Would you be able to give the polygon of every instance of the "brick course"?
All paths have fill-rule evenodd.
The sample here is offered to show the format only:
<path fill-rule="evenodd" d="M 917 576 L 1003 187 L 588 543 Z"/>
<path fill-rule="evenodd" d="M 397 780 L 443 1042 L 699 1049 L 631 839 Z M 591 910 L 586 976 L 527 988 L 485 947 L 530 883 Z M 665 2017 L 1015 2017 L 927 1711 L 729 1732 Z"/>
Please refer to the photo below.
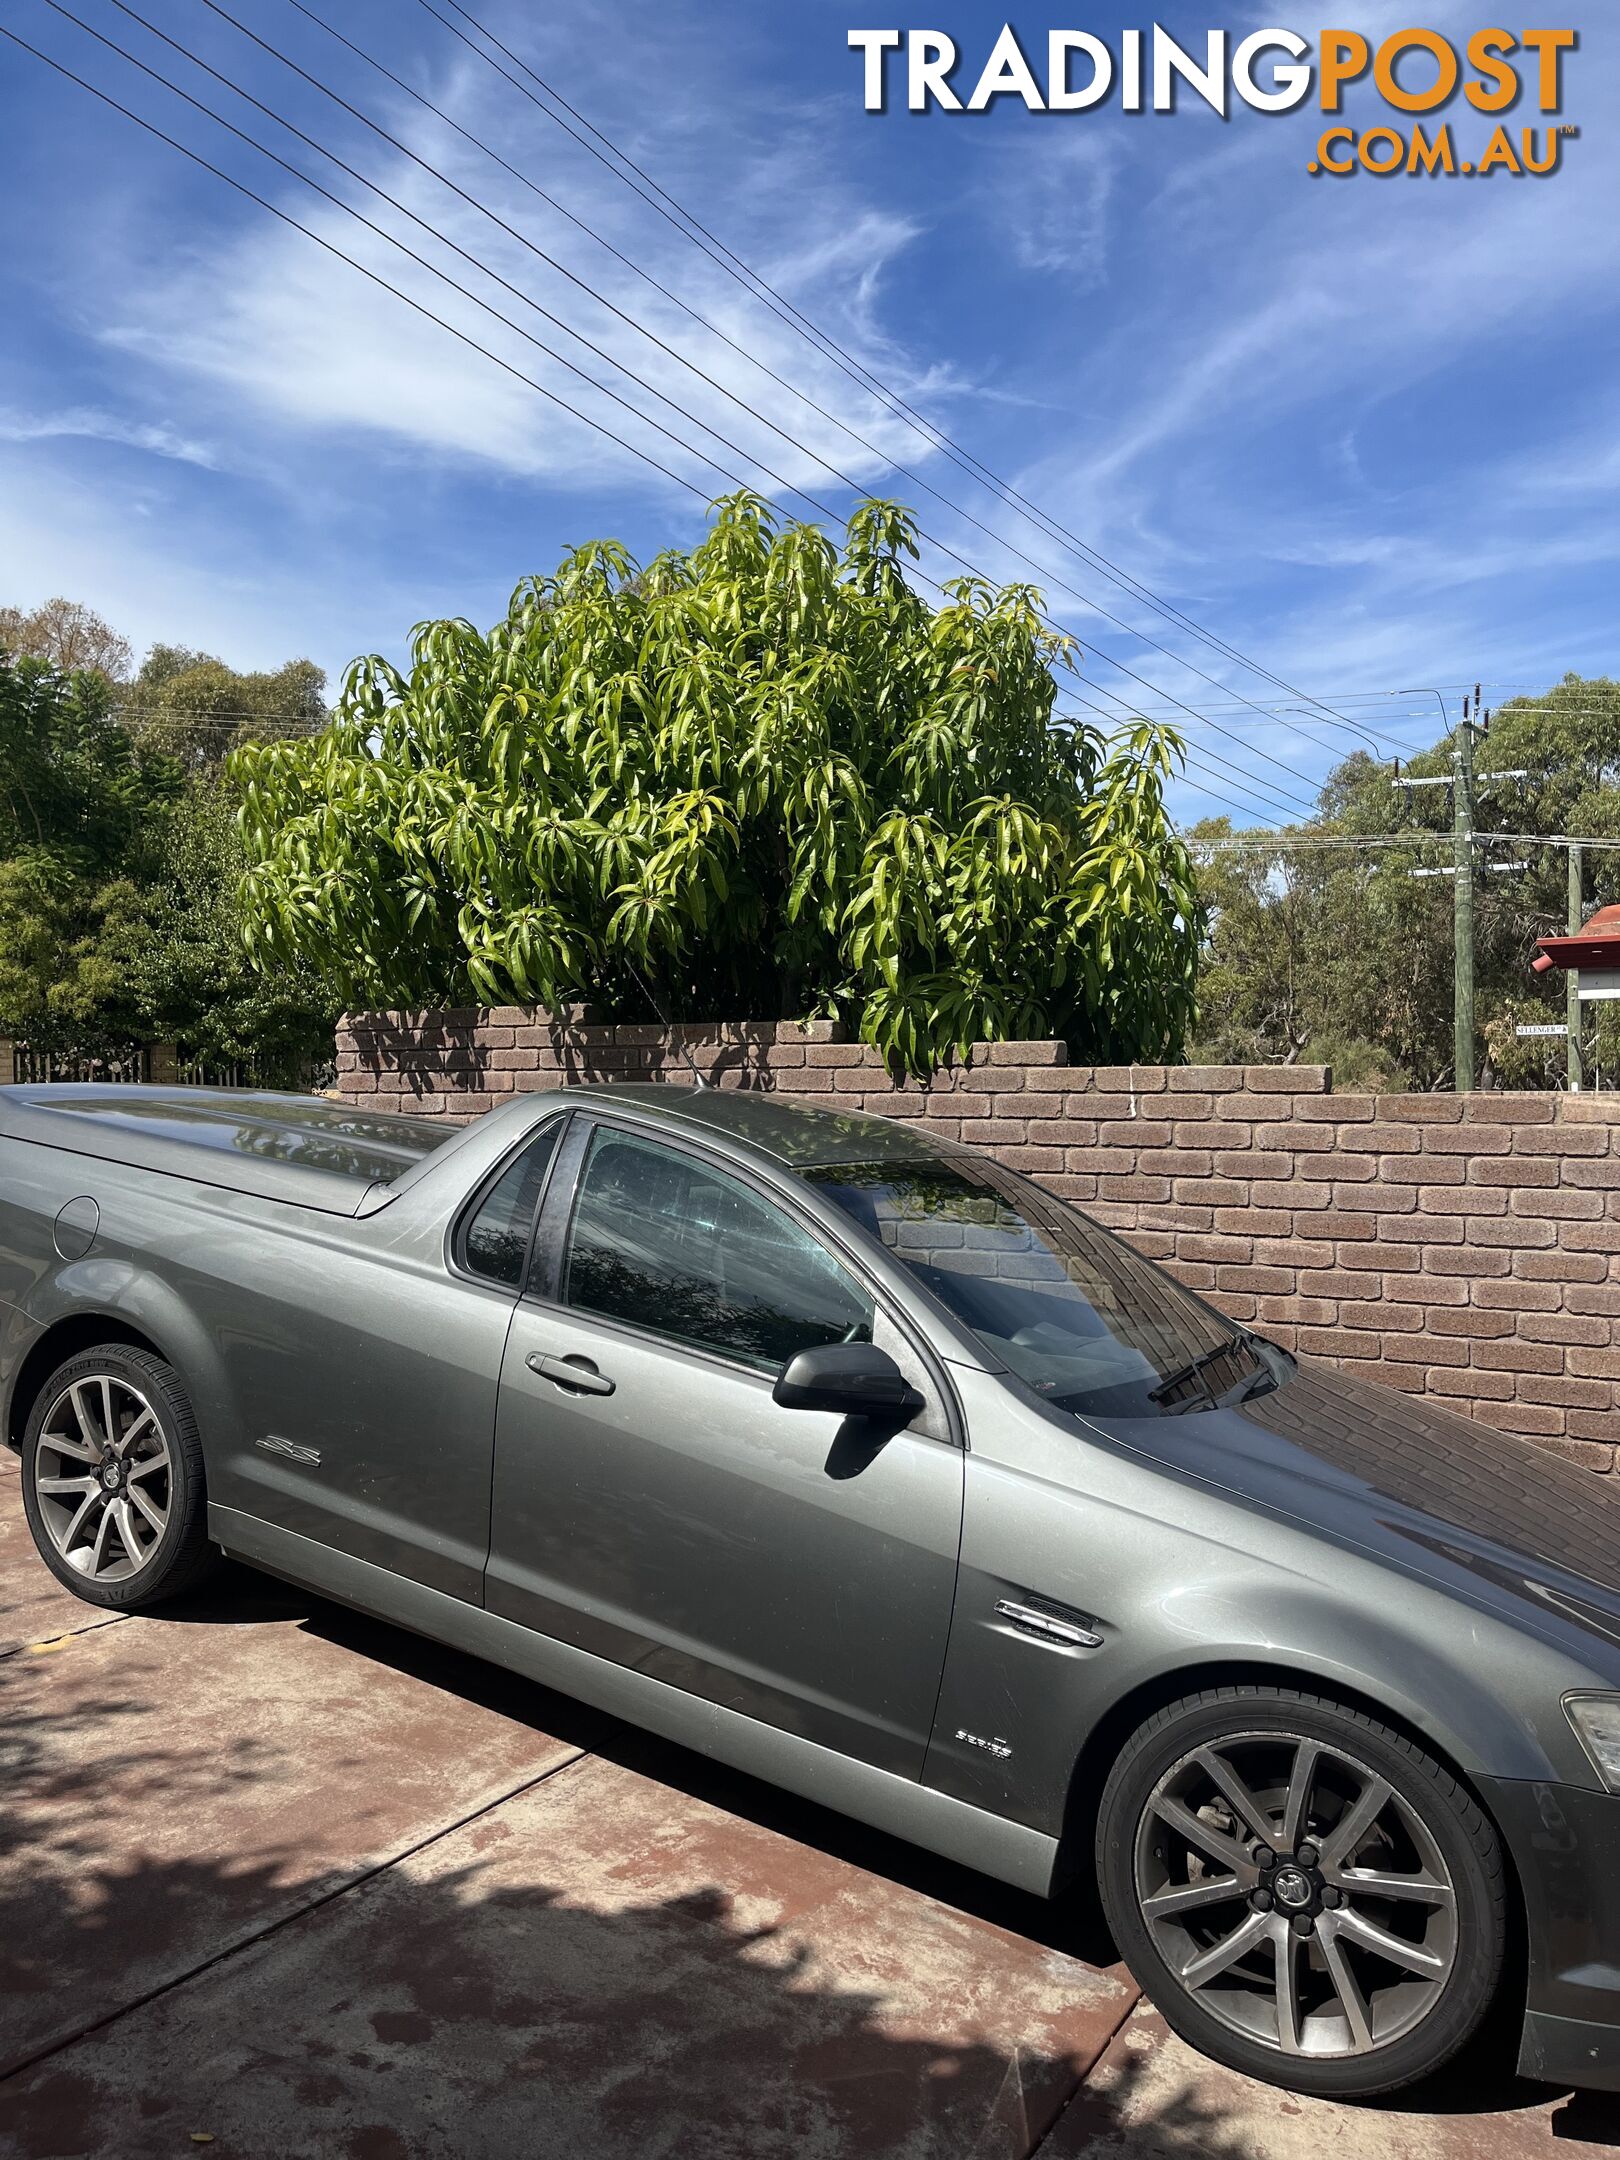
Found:
<path fill-rule="evenodd" d="M 466 1119 L 519 1093 L 581 1082 L 688 1081 L 677 1036 L 710 1083 L 800 1094 L 824 1106 L 910 1119 L 984 1149 L 1104 1221 L 1224 1309 L 1283 1343 L 1542 1443 L 1600 1473 L 1614 1470 L 1620 1394 L 1620 1098 L 1600 1095 L 1337 1095 L 1325 1068 L 1073 1068 L 1054 1042 L 997 1043 L 929 1084 L 893 1082 L 870 1047 L 846 1041 L 832 1022 L 603 1026 L 583 1009 L 558 1014 L 506 1008 L 348 1015 L 338 1033 L 338 1092 L 358 1106 Z"/>

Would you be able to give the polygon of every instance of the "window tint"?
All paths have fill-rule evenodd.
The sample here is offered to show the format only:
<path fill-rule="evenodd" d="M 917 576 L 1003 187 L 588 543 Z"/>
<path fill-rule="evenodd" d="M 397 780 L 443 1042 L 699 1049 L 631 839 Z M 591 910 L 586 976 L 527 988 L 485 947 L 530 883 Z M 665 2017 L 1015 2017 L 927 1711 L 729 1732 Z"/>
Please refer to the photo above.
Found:
<path fill-rule="evenodd" d="M 564 1272 L 562 1302 L 740 1360 L 773 1374 L 799 1349 L 845 1340 L 871 1340 L 873 1304 L 850 1276 L 807 1232 L 741 1182 L 675 1150 L 602 1128 L 593 1138 L 579 1189 Z"/>
<path fill-rule="evenodd" d="M 1093 1416 L 1150 1417 L 1203 1408 L 1221 1398 L 1276 1384 L 1277 1375 L 1247 1337 L 1119 1240 L 1078 1213 L 994 1167 L 930 1160 L 912 1165 L 840 1166 L 810 1171 L 806 1176 L 868 1231 L 1034 1390 L 1060 1408 Z"/>
<path fill-rule="evenodd" d="M 521 1287 L 535 1211 L 546 1171 L 557 1144 L 563 1120 L 558 1117 L 545 1126 L 492 1186 L 463 1231 L 461 1258 L 468 1270 L 514 1288 Z"/>

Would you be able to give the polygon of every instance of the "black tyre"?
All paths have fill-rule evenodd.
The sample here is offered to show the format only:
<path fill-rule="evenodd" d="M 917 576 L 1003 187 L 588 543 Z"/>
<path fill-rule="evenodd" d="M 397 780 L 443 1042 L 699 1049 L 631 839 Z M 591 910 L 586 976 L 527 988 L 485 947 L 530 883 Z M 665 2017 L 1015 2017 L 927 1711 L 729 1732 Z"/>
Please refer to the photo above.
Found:
<path fill-rule="evenodd" d="M 1099 1808 L 1097 1863 L 1103 1902 L 1116 1943 L 1157 2009 L 1185 2040 L 1234 2069 L 1307 2094 L 1354 2099 L 1392 2091 L 1435 2072 L 1475 2035 L 1499 1985 L 1508 1930 L 1504 1859 L 1494 1830 L 1469 1793 L 1416 1744 L 1355 1709 L 1288 1688 L 1225 1687 L 1182 1698 L 1148 1720 L 1122 1749 Z"/>
<path fill-rule="evenodd" d="M 39 1554 L 62 1583 L 87 1602 L 115 1611 L 137 1611 L 176 1596 L 209 1573 L 218 1555 L 207 1539 L 202 1452 L 196 1422 L 178 1374 L 159 1356 L 124 1344 L 111 1342 L 74 1357 L 48 1378 L 29 1415 L 22 1448 L 23 1498 L 28 1522 Z"/>

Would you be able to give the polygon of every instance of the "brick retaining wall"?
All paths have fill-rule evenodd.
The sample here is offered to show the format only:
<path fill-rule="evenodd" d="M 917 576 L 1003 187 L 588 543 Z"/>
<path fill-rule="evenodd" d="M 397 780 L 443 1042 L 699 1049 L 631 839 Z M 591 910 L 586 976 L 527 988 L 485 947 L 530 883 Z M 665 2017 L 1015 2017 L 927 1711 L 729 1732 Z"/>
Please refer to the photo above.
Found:
<path fill-rule="evenodd" d="M 1602 1473 L 1614 1468 L 1620 1329 L 1620 1096 L 1551 1094 L 1395 1095 L 1336 1094 L 1324 1068 L 1076 1068 L 1053 1042 L 994 1044 L 927 1086 L 893 1083 L 873 1049 L 837 1039 L 833 1025 L 719 1023 L 680 1031 L 699 1068 L 716 1084 L 759 1087 L 907 1119 L 981 1147 L 1085 1208 L 1230 1313 L 1283 1343 L 1540 1441 Z M 512 1007 L 418 1015 L 351 1015 L 339 1029 L 338 1090 L 357 1104 L 466 1118 L 510 1095 L 582 1081 L 687 1080 L 688 1068 L 661 1026 L 600 1026 Z"/>

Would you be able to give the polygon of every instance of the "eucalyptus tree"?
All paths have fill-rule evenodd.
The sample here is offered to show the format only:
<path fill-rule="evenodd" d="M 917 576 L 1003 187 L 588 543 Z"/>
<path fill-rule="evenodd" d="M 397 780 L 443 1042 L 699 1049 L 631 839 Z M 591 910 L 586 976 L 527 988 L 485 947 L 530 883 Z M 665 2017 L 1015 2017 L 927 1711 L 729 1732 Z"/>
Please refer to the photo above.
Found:
<path fill-rule="evenodd" d="M 231 750 L 248 741 L 310 734 L 326 723 L 325 672 L 306 658 L 292 659 L 273 671 L 243 672 L 212 655 L 161 643 L 150 649 L 120 700 L 120 714 L 141 745 L 176 758 L 191 773 L 221 768 Z"/>
<path fill-rule="evenodd" d="M 959 580 L 935 609 L 908 583 L 903 562 L 917 553 L 911 518 L 892 503 L 863 502 L 838 547 L 816 526 L 777 523 L 755 496 L 719 501 L 702 544 L 639 567 L 611 541 L 576 548 L 549 578 L 525 580 L 487 636 L 459 619 L 418 626 L 407 671 L 373 655 L 350 666 L 333 724 L 309 741 L 247 746 L 233 760 L 248 860 L 243 909 L 251 948 L 266 963 L 311 963 L 355 1005 L 589 1001 L 617 1017 L 842 1017 L 904 1070 L 923 1071 L 981 1039 L 1058 1035 L 1089 1059 L 1176 1057 L 1193 1010 L 1197 907 L 1189 859 L 1168 824 L 1162 788 L 1180 747 L 1173 735 L 1139 722 L 1111 739 L 1055 717 L 1055 670 L 1070 659 L 1029 588 Z"/>
<path fill-rule="evenodd" d="M 86 604 L 58 596 L 31 610 L 11 605 L 0 606 L 0 647 L 15 658 L 39 659 L 66 676 L 90 670 L 110 683 L 120 683 L 127 677 L 133 656 L 128 641 Z"/>
<path fill-rule="evenodd" d="M 1315 820 L 1282 833 L 1251 834 L 1242 853 L 1223 853 L 1224 820 L 1194 829 L 1192 839 L 1210 844 L 1211 862 L 1201 878 L 1207 934 L 1202 970 L 1199 1057 L 1329 1062 L 1348 1081 L 1430 1088 L 1450 1086 L 1453 1075 L 1454 917 L 1449 878 L 1413 872 L 1449 870 L 1454 854 L 1451 794 L 1443 785 L 1406 789 L 1391 769 L 1358 750 L 1328 775 Z M 1563 1084 L 1567 1046 L 1554 1035 L 1519 1036 L 1520 1026 L 1558 1025 L 1565 1016 L 1565 978 L 1531 973 L 1537 938 L 1567 926 L 1569 835 L 1585 839 L 1583 905 L 1588 911 L 1620 896 L 1620 682 L 1568 675 L 1543 695 L 1506 701 L 1476 749 L 1478 850 L 1474 916 L 1476 993 L 1484 1083 L 1538 1087 Z M 1583 1016 L 1588 1058 L 1606 1076 L 1620 1068 L 1620 1016 L 1602 1007 Z M 1405 761 L 1404 778 L 1439 782 L 1453 772 L 1450 737 Z"/>
<path fill-rule="evenodd" d="M 150 731 L 119 718 L 124 701 L 98 668 L 65 674 L 45 660 L 0 652 L 0 1031 L 45 1052 L 108 1054 L 143 1042 L 174 1040 L 219 1066 L 240 1061 L 269 1078 L 294 1078 L 330 1059 L 334 1009 L 306 970 L 253 968 L 244 949 L 238 910 L 243 860 L 233 798 L 215 766 L 165 754 Z"/>

